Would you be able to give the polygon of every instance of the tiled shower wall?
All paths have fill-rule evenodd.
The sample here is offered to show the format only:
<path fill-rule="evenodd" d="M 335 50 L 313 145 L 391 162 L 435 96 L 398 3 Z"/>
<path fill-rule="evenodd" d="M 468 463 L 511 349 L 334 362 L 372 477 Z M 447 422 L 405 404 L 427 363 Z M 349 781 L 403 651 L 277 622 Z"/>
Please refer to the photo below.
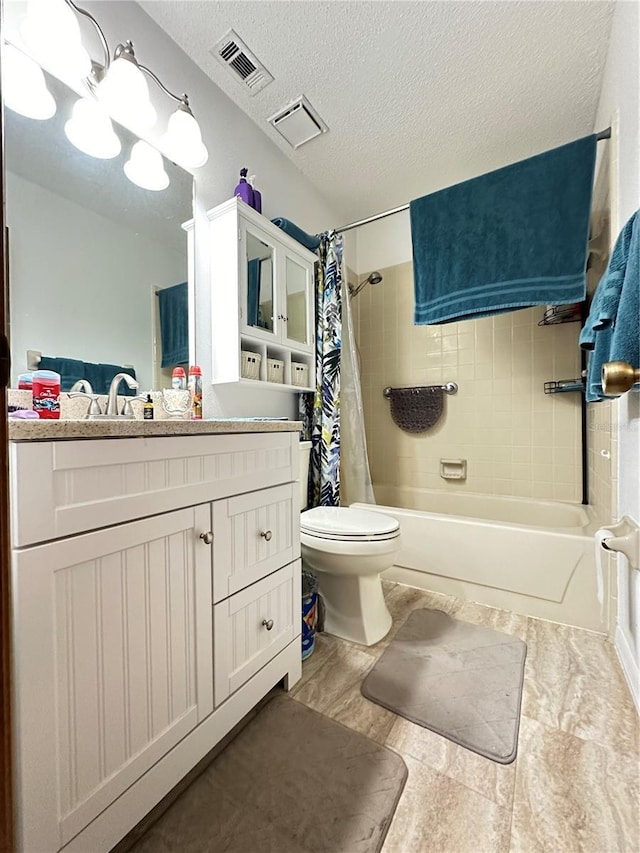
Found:
<path fill-rule="evenodd" d="M 538 327 L 544 308 L 527 309 L 489 318 L 437 326 L 413 326 L 413 264 L 406 263 L 381 270 L 384 283 L 366 287 L 352 303 L 361 363 L 364 409 L 373 483 L 572 501 L 581 501 L 581 462 L 580 393 L 544 395 L 543 384 L 546 380 L 575 378 L 580 375 L 579 323 Z M 386 386 L 437 385 L 450 381 L 459 383 L 458 394 L 445 397 L 445 412 L 436 426 L 423 434 L 408 434 L 393 424 L 383 390 Z M 440 459 L 467 459 L 467 480 L 447 481 L 440 477 Z"/>

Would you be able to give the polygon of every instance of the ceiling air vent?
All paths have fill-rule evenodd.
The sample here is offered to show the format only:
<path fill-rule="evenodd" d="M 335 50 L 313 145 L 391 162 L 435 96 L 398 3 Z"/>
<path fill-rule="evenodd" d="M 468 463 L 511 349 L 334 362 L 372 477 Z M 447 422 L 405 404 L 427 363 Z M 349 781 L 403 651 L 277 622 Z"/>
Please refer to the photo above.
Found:
<path fill-rule="evenodd" d="M 328 131 L 328 127 L 303 95 L 301 96 L 286 107 L 268 119 L 273 126 L 285 139 L 291 146 L 295 149 L 319 135 Z"/>
<path fill-rule="evenodd" d="M 252 96 L 260 91 L 271 82 L 274 78 L 247 47 L 233 30 L 229 30 L 210 51 L 217 59 L 233 73 L 234 77 L 246 87 Z"/>

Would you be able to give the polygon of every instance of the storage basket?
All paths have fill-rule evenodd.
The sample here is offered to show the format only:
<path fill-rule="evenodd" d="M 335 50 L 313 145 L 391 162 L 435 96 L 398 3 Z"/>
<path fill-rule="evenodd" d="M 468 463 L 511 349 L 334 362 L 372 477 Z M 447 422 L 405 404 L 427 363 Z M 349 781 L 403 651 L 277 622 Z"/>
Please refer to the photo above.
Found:
<path fill-rule="evenodd" d="M 258 380 L 260 377 L 260 367 L 262 356 L 258 353 L 241 350 L 241 376 L 244 378 Z"/>
<path fill-rule="evenodd" d="M 309 387 L 309 367 L 307 364 L 291 361 L 291 384 L 295 386 L 304 387 Z"/>
<path fill-rule="evenodd" d="M 282 384 L 284 381 L 284 361 L 276 359 L 267 358 L 267 381 Z"/>

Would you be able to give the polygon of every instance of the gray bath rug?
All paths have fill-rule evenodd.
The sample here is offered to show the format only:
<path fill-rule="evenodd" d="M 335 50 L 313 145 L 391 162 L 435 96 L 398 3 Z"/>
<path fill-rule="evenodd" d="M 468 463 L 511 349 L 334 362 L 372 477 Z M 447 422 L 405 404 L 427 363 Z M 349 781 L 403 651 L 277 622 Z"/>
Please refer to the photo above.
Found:
<path fill-rule="evenodd" d="M 379 853 L 408 774 L 400 755 L 283 695 L 273 698 L 134 846 L 135 853 L 238 853 Z"/>
<path fill-rule="evenodd" d="M 412 612 L 361 685 L 366 698 L 479 754 L 500 763 L 507 764 L 516 758 L 526 644 L 518 639 L 485 627 L 458 621 L 440 611 L 423 609 Z"/>

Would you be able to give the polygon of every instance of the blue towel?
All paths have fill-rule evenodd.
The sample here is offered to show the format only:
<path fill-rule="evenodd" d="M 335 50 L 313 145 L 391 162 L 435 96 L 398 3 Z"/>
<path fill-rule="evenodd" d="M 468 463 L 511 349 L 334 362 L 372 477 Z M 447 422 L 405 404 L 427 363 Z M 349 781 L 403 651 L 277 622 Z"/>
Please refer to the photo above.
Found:
<path fill-rule="evenodd" d="M 587 372 L 586 397 L 588 403 L 612 399 L 604 394 L 601 381 L 601 367 L 607 361 L 627 361 L 635 367 L 640 364 L 640 211 L 636 211 L 624 227 L 617 240 L 606 270 L 597 287 L 586 323 L 580 335 L 580 346 L 590 352 Z"/>
<path fill-rule="evenodd" d="M 258 321 L 259 317 L 259 302 L 261 269 L 261 259 L 258 258 L 248 261 L 247 267 L 248 281 L 247 314 L 247 325 L 255 327 L 259 325 Z"/>
<path fill-rule="evenodd" d="M 111 381 L 117 373 L 126 373 L 136 380 L 136 373 L 134 368 L 117 365 L 94 363 L 84 363 L 84 378 L 89 381 L 93 389 L 95 394 L 108 394 L 110 387 Z M 134 389 L 129 389 L 125 382 L 120 383 L 118 394 L 128 396 L 134 396 L 138 392 Z"/>
<path fill-rule="evenodd" d="M 37 369 L 54 371 L 60 375 L 61 379 L 61 391 L 69 391 L 74 383 L 81 379 L 85 378 L 85 366 L 83 361 L 74 359 L 61 357 L 59 358 L 42 356 Z"/>
<path fill-rule="evenodd" d="M 539 304 L 566 304 L 584 300 L 586 289 L 585 272 L 596 139 L 593 135 L 416 200 L 410 204 L 414 270 L 415 302 L 414 323 L 419 324 L 438 324 L 481 317 Z"/>
<path fill-rule="evenodd" d="M 320 237 L 316 235 L 309 235 L 292 222 L 282 217 L 278 217 L 270 221 L 294 239 L 313 252 L 317 250 L 320 244 Z"/>
<path fill-rule="evenodd" d="M 188 321 L 188 288 L 186 282 L 156 291 L 159 301 L 159 316 L 161 336 L 162 354 L 161 368 L 172 367 L 183 364 L 187 364 L 189 360 Z"/>

